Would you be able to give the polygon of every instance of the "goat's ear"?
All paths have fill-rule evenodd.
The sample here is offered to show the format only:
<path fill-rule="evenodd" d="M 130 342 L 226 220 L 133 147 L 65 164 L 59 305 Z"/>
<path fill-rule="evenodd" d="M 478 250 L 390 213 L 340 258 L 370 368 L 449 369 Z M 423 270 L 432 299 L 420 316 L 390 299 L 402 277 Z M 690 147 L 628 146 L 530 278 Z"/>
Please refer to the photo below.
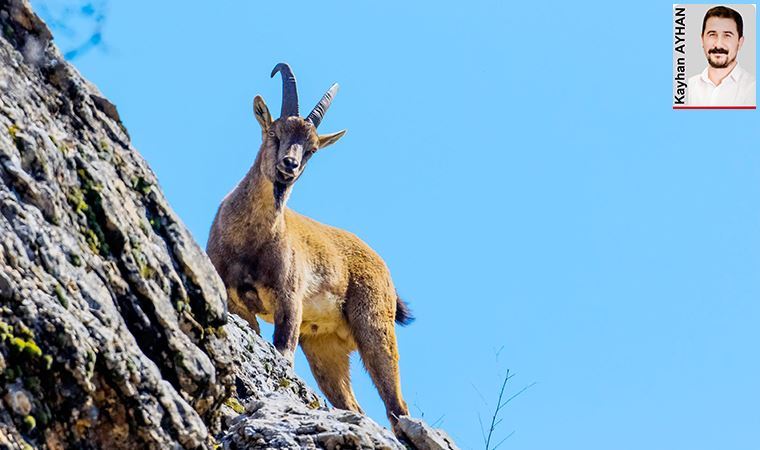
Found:
<path fill-rule="evenodd" d="M 257 95 L 254 99 L 253 106 L 254 115 L 262 128 L 262 131 L 266 131 L 272 123 L 272 119 L 268 108 L 264 100 L 261 96 Z"/>
<path fill-rule="evenodd" d="M 335 143 L 345 134 L 347 130 L 341 130 L 341 131 L 334 133 L 322 135 L 319 135 L 319 149 L 324 148 Z"/>

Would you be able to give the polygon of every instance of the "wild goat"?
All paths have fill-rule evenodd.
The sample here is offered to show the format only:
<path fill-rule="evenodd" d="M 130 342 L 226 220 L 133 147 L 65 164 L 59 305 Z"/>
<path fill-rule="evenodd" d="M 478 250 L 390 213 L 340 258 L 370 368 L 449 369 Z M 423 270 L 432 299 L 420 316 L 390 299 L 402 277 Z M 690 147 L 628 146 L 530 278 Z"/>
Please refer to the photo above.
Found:
<path fill-rule="evenodd" d="M 293 185 L 303 172 L 306 164 L 316 151 L 335 143 L 345 134 L 345 130 L 320 136 L 316 131 L 339 86 L 334 83 L 306 118 L 300 117 L 295 77 L 287 64 L 279 63 L 270 76 L 282 73 L 283 95 L 280 118 L 273 120 L 262 96 L 256 96 L 253 103 L 254 114 L 262 129 L 262 143 L 254 163 L 243 179 L 222 201 L 211 228 L 207 249 L 208 254 L 226 286 L 231 311 L 243 317 L 258 331 L 257 316 L 275 325 L 273 344 L 292 364 L 296 345 L 300 342 L 315 378 L 324 394 L 335 407 L 361 412 L 350 384 L 349 355 L 357 349 L 385 405 L 390 422 L 395 427 L 397 417 L 409 413 L 401 392 L 394 321 L 404 325 L 412 320 L 408 307 L 398 297 L 384 261 L 367 245 L 351 233 L 316 222 L 285 207 Z"/>

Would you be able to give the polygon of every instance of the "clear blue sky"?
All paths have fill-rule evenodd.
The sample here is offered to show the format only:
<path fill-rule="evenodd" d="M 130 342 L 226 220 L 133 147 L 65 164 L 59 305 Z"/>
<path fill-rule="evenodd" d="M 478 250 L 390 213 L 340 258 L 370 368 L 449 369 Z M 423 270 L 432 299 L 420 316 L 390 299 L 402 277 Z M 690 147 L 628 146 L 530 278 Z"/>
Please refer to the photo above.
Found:
<path fill-rule="evenodd" d="M 316 219 L 357 233 L 386 259 L 401 295 L 410 301 L 418 321 L 399 332 L 403 390 L 413 413 L 443 426 L 465 450 L 483 448 L 477 414 L 487 421 L 506 367 L 516 373 L 509 391 L 537 382 L 508 406 L 495 438 L 516 432 L 501 448 L 526 450 L 568 449 L 735 450 L 760 448 L 760 360 L 757 353 L 760 340 L 760 130 L 757 111 L 671 111 L 671 2 L 614 3 L 542 2 L 533 4 L 490 1 L 458 2 L 199 2 L 112 0 L 104 27 L 104 47 L 79 56 L 74 64 L 117 105 L 136 147 L 151 165 L 172 205 L 203 246 L 218 203 L 251 166 L 261 140 L 251 109 L 252 97 L 261 93 L 274 111 L 279 111 L 280 81 L 268 78 L 276 62 L 289 61 L 298 79 L 303 109 L 309 108 L 335 80 L 342 88 L 320 129 L 326 132 L 347 128 L 349 133 L 336 145 L 315 156 L 294 190 L 289 206 Z M 371 416 L 385 424 L 384 410 L 366 372 L 355 363 L 354 383 L 360 403 Z M 314 384 L 302 355 L 296 362 L 297 372 Z M 58 31 L 64 49 L 74 44 Z"/>

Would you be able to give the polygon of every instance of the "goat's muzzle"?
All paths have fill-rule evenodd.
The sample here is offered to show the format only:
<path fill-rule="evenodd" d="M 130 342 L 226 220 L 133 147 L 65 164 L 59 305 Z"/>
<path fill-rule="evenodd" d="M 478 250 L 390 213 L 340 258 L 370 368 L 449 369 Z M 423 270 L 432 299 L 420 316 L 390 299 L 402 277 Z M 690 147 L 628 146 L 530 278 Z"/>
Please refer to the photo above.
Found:
<path fill-rule="evenodd" d="M 288 156 L 282 159 L 276 166 L 276 181 L 288 185 L 295 181 L 298 175 L 298 171 L 300 164 L 296 158 Z"/>
<path fill-rule="evenodd" d="M 296 158 L 291 156 L 287 156 L 282 159 L 280 163 L 281 170 L 289 172 L 294 173 L 299 166 L 299 162 Z"/>

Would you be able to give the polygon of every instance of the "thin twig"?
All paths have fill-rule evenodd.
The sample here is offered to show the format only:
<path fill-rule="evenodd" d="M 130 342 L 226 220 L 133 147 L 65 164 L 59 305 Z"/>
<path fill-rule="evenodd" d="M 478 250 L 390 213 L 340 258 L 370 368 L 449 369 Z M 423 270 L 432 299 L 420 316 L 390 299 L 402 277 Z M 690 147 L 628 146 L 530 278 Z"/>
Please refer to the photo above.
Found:
<path fill-rule="evenodd" d="M 525 387 L 505 401 L 500 407 L 500 408 L 505 406 L 506 405 L 515 398 L 532 387 L 538 383 L 534 382 L 529 385 Z"/>
<path fill-rule="evenodd" d="M 502 384 L 499 395 L 496 408 L 495 409 L 486 441 L 486 450 L 490 450 L 490 443 L 491 439 L 495 426 L 496 422 L 501 406 L 503 396 L 508 380 L 511 378 L 509 369 L 507 369 L 506 375 Z"/>
<path fill-rule="evenodd" d="M 513 431 L 493 447 L 489 446 L 491 441 L 496 427 L 502 423 L 503 418 L 499 416 L 505 406 L 511 402 L 514 399 L 536 384 L 536 381 L 523 388 L 513 395 L 503 401 L 507 383 L 507 382 L 516 375 L 512 373 L 507 369 L 504 379 L 500 389 L 497 404 L 492 416 L 487 438 L 483 427 L 483 423 L 478 412 L 478 418 L 481 428 L 481 433 L 483 436 L 485 444 L 485 450 L 495 450 L 504 442 L 516 432 Z"/>
<path fill-rule="evenodd" d="M 480 428 L 482 437 L 485 444 L 487 442 L 483 425 L 480 414 L 478 412 L 478 420 L 480 424 Z"/>
<path fill-rule="evenodd" d="M 423 418 L 424 418 L 424 414 L 425 414 L 423 410 L 419 407 L 417 403 L 416 402 L 412 404 L 420 413 L 420 417 Z"/>
<path fill-rule="evenodd" d="M 488 405 L 488 403 L 485 397 L 484 396 L 472 382 L 471 385 L 483 402 L 487 407 Z"/>
<path fill-rule="evenodd" d="M 495 446 L 494 446 L 492 450 L 495 450 L 503 443 L 509 438 L 513 435 L 514 435 L 516 431 L 513 431 L 503 439 Z"/>

